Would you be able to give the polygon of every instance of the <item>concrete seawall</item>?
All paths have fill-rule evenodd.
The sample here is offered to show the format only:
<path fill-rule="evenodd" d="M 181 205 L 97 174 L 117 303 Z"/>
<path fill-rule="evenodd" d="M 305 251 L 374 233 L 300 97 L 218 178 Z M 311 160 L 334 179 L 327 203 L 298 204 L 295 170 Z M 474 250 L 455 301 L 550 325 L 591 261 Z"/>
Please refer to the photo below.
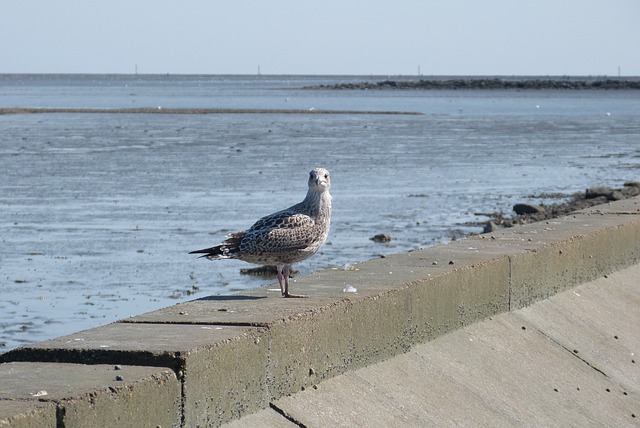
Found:
<path fill-rule="evenodd" d="M 278 293 L 264 289 L 232 296 L 213 296 L 177 305 L 90 330 L 20 348 L 0 355 L 0 425 L 21 427 L 178 426 L 218 426 L 247 416 L 235 424 L 276 426 L 294 426 L 296 407 L 290 415 L 277 406 L 293 394 L 312 394 L 316 386 L 339 384 L 342 375 L 384 366 L 378 363 L 397 356 L 413 355 L 419 347 L 439 343 L 433 340 L 493 317 L 503 316 L 572 288 L 640 263 L 640 197 L 586 209 L 564 218 L 517 227 L 404 254 L 400 254 L 355 265 L 353 270 L 330 269 L 296 280 L 294 288 L 311 296 L 307 299 L 281 299 Z M 637 384 L 630 395 L 637 402 L 640 391 Z M 349 285 L 357 289 L 357 293 L 342 292 Z"/>

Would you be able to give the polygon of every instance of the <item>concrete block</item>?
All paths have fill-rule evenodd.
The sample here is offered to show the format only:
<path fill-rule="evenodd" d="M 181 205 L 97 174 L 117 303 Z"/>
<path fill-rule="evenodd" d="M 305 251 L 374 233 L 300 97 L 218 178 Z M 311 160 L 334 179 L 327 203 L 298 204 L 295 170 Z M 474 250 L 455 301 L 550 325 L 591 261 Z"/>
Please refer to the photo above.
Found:
<path fill-rule="evenodd" d="M 532 305 L 515 312 L 516 316 L 536 329 L 579 359 L 628 391 L 640 391 L 640 330 L 639 326 L 640 314 L 640 264 L 608 275 L 569 291 Z"/>
<path fill-rule="evenodd" d="M 254 327 L 266 327 L 275 322 L 281 320 L 334 303 L 339 299 L 335 297 L 325 297 L 311 296 L 305 299 L 284 299 L 280 297 L 280 290 L 276 293 L 270 292 L 268 288 L 262 288 L 238 295 L 228 296 L 209 296 L 196 300 L 178 304 L 129 318 L 121 321 L 127 323 L 156 323 Z"/>
<path fill-rule="evenodd" d="M 174 369 L 183 385 L 184 426 L 215 426 L 266 407 L 268 403 L 265 395 L 268 340 L 261 340 L 263 336 L 258 329 L 222 326 L 129 323 L 114 323 L 102 327 L 16 349 L 2 356 L 4 360 L 59 361 L 77 363 L 106 364 L 157 365 Z"/>
<path fill-rule="evenodd" d="M 389 270 L 388 265 L 372 261 L 354 265 L 352 269 L 337 271 L 331 270 L 323 271 L 304 279 L 306 288 L 315 292 L 319 287 L 324 295 L 335 295 L 334 302 L 271 325 L 269 329 L 271 339 L 270 396 L 276 398 L 289 394 L 346 371 L 378 362 L 408 350 L 411 345 L 407 332 L 411 315 L 409 304 L 409 292 L 407 284 L 418 279 L 422 273 L 408 269 Z M 343 292 L 348 285 L 358 291 L 352 293 Z"/>
<path fill-rule="evenodd" d="M 408 343 L 414 344 L 433 339 L 448 332 L 498 313 L 508 310 L 509 292 L 509 263 L 508 254 L 522 251 L 518 248 L 498 248 L 491 242 L 463 240 L 398 256 L 388 257 L 378 263 L 388 264 L 388 269 L 392 269 L 396 272 L 404 271 L 416 276 L 406 282 L 410 317 L 407 331 Z"/>
<path fill-rule="evenodd" d="M 387 358 L 408 349 L 405 333 L 409 315 L 406 299 L 406 289 L 400 298 L 396 297 L 398 283 L 390 284 L 369 279 L 371 272 L 353 270 L 341 276 L 329 270 L 300 279 L 311 297 L 304 299 L 282 299 L 279 294 L 268 293 L 268 289 L 257 290 L 234 300 L 212 297 L 177 305 L 132 318 L 126 322 L 174 322 L 219 325 L 237 324 L 265 327 L 269 343 L 269 366 L 265 367 L 269 381 L 268 396 L 272 398 L 298 391 L 302 388 L 350 369 Z M 357 293 L 343 293 L 346 282 L 359 287 Z M 389 295 L 381 296 L 386 291 Z"/>
<path fill-rule="evenodd" d="M 379 295 L 353 301 L 349 306 L 351 353 L 351 369 L 363 367 L 389 358 L 409 350 L 412 345 L 412 338 L 409 334 L 411 316 L 410 295 L 408 287 L 404 286 L 391 291 L 385 292 Z"/>
<path fill-rule="evenodd" d="M 186 355 L 183 372 L 184 386 L 184 427 L 205 427 L 216 426 L 255 412 L 268 406 L 266 367 L 268 363 L 268 340 L 266 336 L 250 334 L 251 335 L 237 335 L 208 347 L 195 348 Z"/>
<path fill-rule="evenodd" d="M 514 235 L 527 236 L 531 241 L 531 250 L 511 257 L 511 292 L 510 309 L 515 310 L 606 274 L 633 264 L 640 260 L 640 217 L 632 216 L 615 216 L 585 215 L 581 214 L 566 218 L 514 228 L 500 235 L 497 240 Z"/>
<path fill-rule="evenodd" d="M 343 302 L 322 311 L 301 314 L 294 318 L 272 324 L 269 328 L 270 356 L 267 368 L 269 397 L 275 398 L 298 391 L 303 388 L 319 381 L 345 372 L 351 365 L 351 320 Z"/>
<path fill-rule="evenodd" d="M 451 425 L 498 426 L 551 426 L 562 425 L 591 426 L 633 426 L 638 403 L 637 390 L 627 390 L 581 361 L 572 354 L 511 313 L 506 313 L 461 329 L 414 348 L 407 353 L 384 362 L 336 377 L 304 391 L 275 401 L 272 406 L 298 424 L 305 426 L 447 426 Z"/>
<path fill-rule="evenodd" d="M 381 360 L 405 351 L 409 348 L 406 331 L 410 314 L 408 306 L 406 282 L 417 279 L 416 274 L 408 278 L 407 273 L 394 276 L 391 281 L 386 281 L 389 274 L 383 266 L 384 273 L 373 264 L 346 271 L 325 270 L 296 281 L 296 286 L 308 292 L 309 297 L 304 299 L 282 299 L 278 293 L 271 293 L 267 288 L 246 293 L 238 299 L 219 298 L 214 296 L 178 305 L 128 319 L 127 322 L 173 322 L 220 325 L 246 325 L 266 327 L 269 343 L 269 365 L 267 369 L 269 382 L 269 397 L 279 397 L 351 369 Z M 349 284 L 357 289 L 357 293 L 345 293 L 344 289 Z"/>
<path fill-rule="evenodd" d="M 37 363 L 17 362 L 0 364 L 0 376 L 3 380 L 0 389 L 0 408 L 5 412 L 17 403 L 29 406 L 28 418 L 13 416 L 11 427 L 16 420 L 21 422 L 15 426 L 103 427 L 106 421 L 114 426 L 133 427 L 179 426 L 181 421 L 181 386 L 173 371 L 166 368 L 121 365 L 117 371 L 112 365 L 87 365 L 52 363 Z"/>
<path fill-rule="evenodd" d="M 56 427 L 57 419 L 55 403 L 49 403 L 32 400 L 24 401 L 19 401 L 7 399 L 0 399 L 0 427 L 27 428 Z"/>

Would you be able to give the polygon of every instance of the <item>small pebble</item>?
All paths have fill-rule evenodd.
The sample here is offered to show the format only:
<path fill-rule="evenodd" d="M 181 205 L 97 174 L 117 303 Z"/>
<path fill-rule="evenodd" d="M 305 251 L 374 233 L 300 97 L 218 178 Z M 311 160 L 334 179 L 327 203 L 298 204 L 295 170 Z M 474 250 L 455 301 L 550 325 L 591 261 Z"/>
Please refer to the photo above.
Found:
<path fill-rule="evenodd" d="M 114 368 L 114 370 L 122 370 L 122 369 L 121 365 L 115 365 Z"/>
<path fill-rule="evenodd" d="M 122 376 L 118 375 L 115 378 L 116 381 L 122 381 L 125 379 Z"/>
<path fill-rule="evenodd" d="M 452 265 L 454 264 L 454 261 L 448 261 L 450 262 L 447 264 Z"/>

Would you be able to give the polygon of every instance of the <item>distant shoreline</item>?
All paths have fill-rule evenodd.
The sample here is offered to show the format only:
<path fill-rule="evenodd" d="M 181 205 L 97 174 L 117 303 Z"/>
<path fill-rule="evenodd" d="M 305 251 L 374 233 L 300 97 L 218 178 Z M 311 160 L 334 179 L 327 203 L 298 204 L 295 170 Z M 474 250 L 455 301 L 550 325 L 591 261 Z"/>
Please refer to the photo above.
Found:
<path fill-rule="evenodd" d="M 222 108 L 174 108 L 154 107 L 132 108 L 106 108 L 102 109 L 92 108 L 34 108 L 12 107 L 0 107 L 0 115 L 34 114 L 57 113 L 104 114 L 178 114 L 195 115 L 218 114 L 311 114 L 344 115 L 422 115 L 418 112 L 398 111 L 371 111 L 349 110 L 293 109 L 244 109 Z"/>
<path fill-rule="evenodd" d="M 387 80 L 375 82 L 343 83 L 328 85 L 307 86 L 302 89 L 309 90 L 407 90 L 411 89 L 432 90 L 458 90 L 462 89 L 487 90 L 507 89 L 512 90 L 634 90 L 640 90 L 640 80 L 625 80 L 608 78 L 591 80 L 555 79 L 526 79 L 520 80 L 493 78 L 458 78 L 442 80 L 428 80 L 422 79 L 414 81 L 392 80 Z"/>

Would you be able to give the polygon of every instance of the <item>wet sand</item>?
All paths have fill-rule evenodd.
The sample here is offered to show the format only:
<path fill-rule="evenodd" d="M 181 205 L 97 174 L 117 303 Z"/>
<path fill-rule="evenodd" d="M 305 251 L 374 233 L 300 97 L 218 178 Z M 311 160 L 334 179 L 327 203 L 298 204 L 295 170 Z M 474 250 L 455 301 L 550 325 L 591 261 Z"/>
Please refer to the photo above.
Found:
<path fill-rule="evenodd" d="M 177 114 L 194 115 L 217 114 L 334 114 L 332 115 L 341 114 L 351 115 L 355 114 L 368 115 L 418 115 L 423 114 L 418 112 L 396 111 L 327 110 L 317 109 L 245 109 L 223 108 L 165 108 L 161 106 L 157 107 L 127 108 L 106 108 L 102 109 L 90 108 L 0 108 L 0 115 L 19 114 L 74 113 L 81 113 L 94 114 L 98 113 L 107 114 Z"/>

